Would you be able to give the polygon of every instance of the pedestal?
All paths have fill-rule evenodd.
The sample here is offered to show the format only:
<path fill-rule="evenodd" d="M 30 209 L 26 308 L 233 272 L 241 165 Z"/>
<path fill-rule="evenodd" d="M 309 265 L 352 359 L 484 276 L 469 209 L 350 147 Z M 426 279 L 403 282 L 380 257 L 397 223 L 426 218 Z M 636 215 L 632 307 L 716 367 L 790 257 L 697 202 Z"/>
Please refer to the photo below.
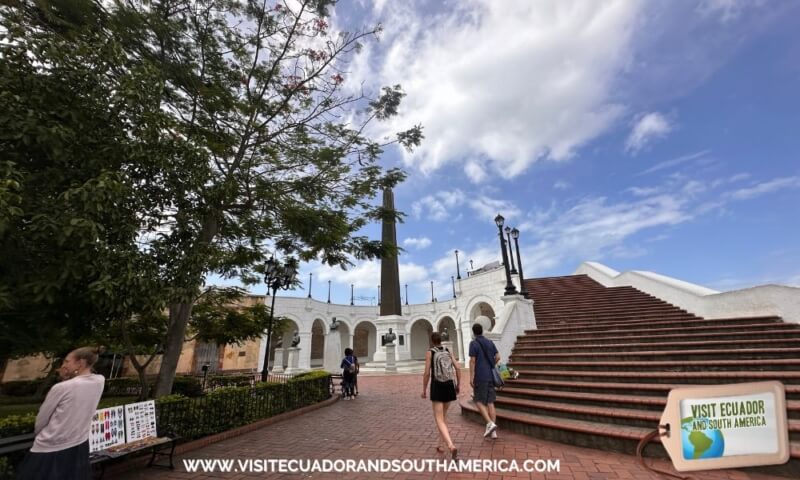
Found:
<path fill-rule="evenodd" d="M 274 358 L 273 362 L 272 373 L 284 373 L 283 359 L 284 353 L 284 349 L 281 347 L 274 349 Z"/>
<path fill-rule="evenodd" d="M 296 347 L 291 347 L 287 349 L 288 351 L 288 366 L 285 372 L 287 374 L 294 374 L 302 372 L 298 367 L 299 361 L 299 354 L 300 348 Z"/>
<path fill-rule="evenodd" d="M 455 351 L 453 347 L 453 342 L 449 340 L 447 341 L 442 341 L 441 344 L 444 347 L 449 351 L 453 353 L 455 357 Z"/>
<path fill-rule="evenodd" d="M 392 344 L 388 344 L 385 346 L 386 352 L 386 358 L 385 369 L 386 373 L 397 373 L 396 360 L 396 345 Z"/>

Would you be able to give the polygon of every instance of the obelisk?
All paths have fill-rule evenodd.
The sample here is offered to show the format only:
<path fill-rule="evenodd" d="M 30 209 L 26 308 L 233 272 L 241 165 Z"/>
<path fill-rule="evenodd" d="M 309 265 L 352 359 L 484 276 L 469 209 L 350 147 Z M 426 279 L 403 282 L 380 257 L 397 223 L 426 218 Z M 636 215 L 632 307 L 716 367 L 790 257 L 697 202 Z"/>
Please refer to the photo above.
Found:
<path fill-rule="evenodd" d="M 376 349 L 373 360 L 377 362 L 385 362 L 387 373 L 396 373 L 395 360 L 407 360 L 411 357 L 407 342 L 395 342 L 391 345 L 385 345 L 382 339 L 390 328 L 394 329 L 399 340 L 405 336 L 405 322 L 402 317 L 398 260 L 396 249 L 397 245 L 396 222 L 393 216 L 395 210 L 393 193 L 391 189 L 384 189 L 383 194 L 383 209 L 385 214 L 382 223 L 382 242 L 395 251 L 385 254 L 381 259 L 381 283 L 379 317 L 376 322 L 378 337 L 380 348 Z M 392 358 L 388 358 L 390 354 Z"/>
<path fill-rule="evenodd" d="M 396 253 L 390 253 L 381 258 L 381 273 L 380 316 L 397 315 L 401 315 L 400 287 L 399 276 L 398 259 Z M 396 249 L 397 245 L 396 224 L 394 217 L 389 218 L 388 212 L 394 212 L 394 201 L 392 189 L 385 189 L 383 193 L 383 209 L 387 214 L 382 221 L 382 244 L 389 245 Z"/>

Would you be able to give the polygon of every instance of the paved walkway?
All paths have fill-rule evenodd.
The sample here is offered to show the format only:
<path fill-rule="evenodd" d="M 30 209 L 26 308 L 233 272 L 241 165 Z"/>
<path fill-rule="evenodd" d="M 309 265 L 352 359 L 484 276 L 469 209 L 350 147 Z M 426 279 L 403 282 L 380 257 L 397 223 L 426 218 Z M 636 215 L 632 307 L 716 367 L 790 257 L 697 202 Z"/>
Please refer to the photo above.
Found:
<path fill-rule="evenodd" d="M 236 479 L 255 478 L 352 478 L 484 479 L 529 478 L 551 480 L 650 479 L 663 478 L 642 468 L 633 456 L 604 452 L 540 440 L 500 430 L 497 441 L 482 438 L 483 426 L 466 420 L 461 416 L 459 408 L 454 402 L 447 417 L 451 435 L 459 450 L 459 459 L 516 459 L 521 463 L 527 459 L 560 460 L 560 473 L 506 474 L 493 473 L 349 474 L 298 473 L 292 474 L 264 473 L 189 473 L 183 468 L 183 459 L 444 459 L 436 450 L 438 435 L 433 421 L 430 402 L 420 398 L 421 375 L 407 375 L 368 377 L 362 375 L 359 379 L 360 396 L 354 401 L 340 401 L 330 406 L 186 454 L 176 459 L 176 470 L 172 472 L 153 469 L 143 469 L 123 475 L 114 480 L 214 478 Z M 695 473 L 694 479 L 725 480 L 762 480 L 783 478 L 730 471 Z M 669 462 L 659 460 L 651 463 L 659 469 L 673 471 Z"/>

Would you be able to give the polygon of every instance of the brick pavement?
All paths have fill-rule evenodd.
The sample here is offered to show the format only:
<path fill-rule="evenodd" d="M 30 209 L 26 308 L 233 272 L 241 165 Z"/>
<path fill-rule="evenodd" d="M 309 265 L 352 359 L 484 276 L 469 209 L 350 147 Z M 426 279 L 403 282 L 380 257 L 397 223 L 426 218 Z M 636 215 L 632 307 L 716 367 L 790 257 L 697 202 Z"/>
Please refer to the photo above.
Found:
<path fill-rule="evenodd" d="M 472 479 L 531 478 L 549 480 L 655 479 L 660 477 L 642 468 L 633 456 L 582 448 L 540 440 L 500 430 L 498 440 L 483 439 L 483 426 L 463 419 L 456 403 L 452 404 L 447 417 L 451 435 L 459 450 L 459 458 L 474 459 L 556 459 L 560 461 L 560 473 L 511 474 L 487 473 L 464 474 L 446 473 L 405 474 L 235 473 L 187 473 L 181 459 L 264 459 L 268 458 L 327 459 L 444 459 L 436 450 L 438 435 L 434 424 L 429 400 L 420 398 L 421 375 L 371 376 L 361 375 L 359 379 L 360 396 L 354 401 L 340 401 L 330 406 L 253 431 L 176 457 L 175 472 L 144 468 L 114 476 L 116 480 L 214 478 L 234 479 L 259 478 L 316 478 Z M 784 478 L 734 471 L 697 472 L 692 477 L 697 480 L 762 480 Z M 662 470 L 672 471 L 671 464 L 665 461 L 648 459 L 648 463 Z"/>

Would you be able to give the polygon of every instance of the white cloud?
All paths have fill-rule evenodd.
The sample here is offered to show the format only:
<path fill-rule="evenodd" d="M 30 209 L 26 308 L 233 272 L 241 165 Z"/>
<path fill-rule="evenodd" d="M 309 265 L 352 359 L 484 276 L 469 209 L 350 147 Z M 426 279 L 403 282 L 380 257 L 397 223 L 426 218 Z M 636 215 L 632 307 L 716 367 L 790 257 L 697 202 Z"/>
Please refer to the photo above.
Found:
<path fill-rule="evenodd" d="M 571 185 L 570 183 L 563 180 L 557 180 L 553 186 L 554 189 L 559 190 L 565 190 L 570 189 Z"/>
<path fill-rule="evenodd" d="M 710 149 L 680 156 L 672 159 L 660 162 L 652 167 L 637 174 L 637 176 L 645 175 L 651 173 L 668 168 L 670 168 L 697 159 L 701 159 L 707 156 L 710 152 Z"/>
<path fill-rule="evenodd" d="M 663 115 L 657 112 L 652 112 L 641 116 L 636 122 L 626 141 L 626 151 L 635 155 L 637 153 L 653 141 L 657 139 L 664 138 L 673 128 L 668 119 Z"/>
<path fill-rule="evenodd" d="M 723 23 L 728 23 L 739 18 L 744 11 L 752 7 L 759 7 L 764 4 L 763 0 L 702 0 L 696 9 L 702 16 L 712 16 L 717 18 Z"/>
<path fill-rule="evenodd" d="M 337 267 L 332 267 L 325 265 L 316 264 L 312 269 L 315 279 L 324 282 L 330 280 L 335 284 L 346 286 L 353 284 L 355 289 L 367 289 L 376 288 L 380 283 L 380 261 L 364 261 L 358 262 L 347 270 L 343 270 Z M 429 277 L 426 267 L 412 263 L 399 263 L 399 275 L 401 283 L 418 283 Z"/>
<path fill-rule="evenodd" d="M 403 240 L 403 245 L 414 248 L 420 250 L 424 249 L 430 246 L 432 242 L 428 237 L 422 237 L 418 238 L 410 237 Z"/>
<path fill-rule="evenodd" d="M 507 219 L 512 219 L 520 216 L 522 212 L 514 203 L 506 200 L 492 198 L 483 194 L 466 194 L 459 189 L 450 191 L 444 191 L 424 197 L 412 204 L 412 212 L 415 218 L 424 218 L 435 221 L 441 221 L 458 218 L 458 211 L 463 206 L 467 206 L 483 220 L 492 221 L 499 212 Z"/>
<path fill-rule="evenodd" d="M 384 124 L 377 133 L 384 136 L 418 122 L 424 126 L 426 139 L 413 154 L 404 154 L 404 162 L 428 173 L 450 163 L 461 163 L 472 182 L 480 182 L 488 175 L 510 178 L 517 176 L 533 163 L 541 159 L 564 160 L 573 156 L 578 148 L 607 131 L 624 112 L 624 106 L 614 99 L 618 74 L 631 61 L 632 37 L 641 3 L 621 0 L 594 2 L 561 0 L 542 2 L 499 2 L 492 0 L 471 0 L 446 4 L 446 13 L 434 12 L 436 7 L 398 2 L 386 3 L 382 14 L 391 20 L 383 34 L 386 51 L 372 51 L 372 64 L 378 68 L 373 75 L 360 79 L 372 85 L 401 83 L 407 94 L 398 117 Z"/>
<path fill-rule="evenodd" d="M 740 189 L 735 191 L 730 194 L 731 198 L 738 200 L 743 200 L 753 198 L 765 194 L 774 192 L 786 188 L 796 188 L 800 187 L 800 175 L 791 177 L 777 178 L 767 182 L 760 183 L 751 187 Z"/>

